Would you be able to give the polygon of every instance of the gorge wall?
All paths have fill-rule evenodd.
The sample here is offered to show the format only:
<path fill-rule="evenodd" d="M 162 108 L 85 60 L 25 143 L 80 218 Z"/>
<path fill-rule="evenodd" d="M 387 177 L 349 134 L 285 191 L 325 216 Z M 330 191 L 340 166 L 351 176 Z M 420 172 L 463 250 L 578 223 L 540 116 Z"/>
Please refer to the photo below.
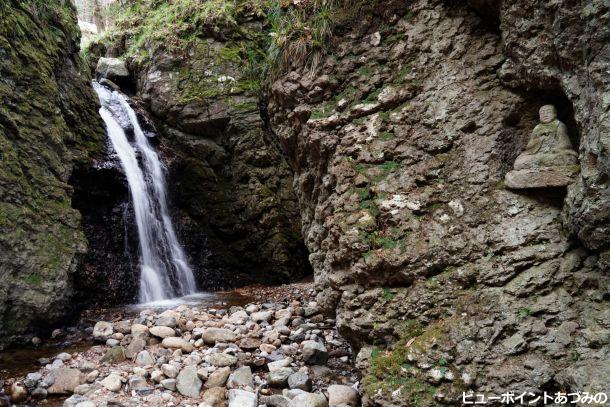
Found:
<path fill-rule="evenodd" d="M 608 7 L 601 2 L 450 2 L 423 0 L 347 7 L 355 16 L 335 28 L 331 50 L 311 76 L 309 69 L 295 66 L 273 84 L 269 109 L 274 129 L 295 172 L 295 188 L 300 202 L 305 242 L 309 249 L 321 306 L 336 313 L 338 328 L 360 352 L 358 359 L 366 374 L 363 383 L 368 403 L 378 405 L 434 405 L 439 402 L 454 403 L 468 388 L 493 396 L 509 390 L 516 393 L 567 390 L 602 391 L 609 380 L 608 359 L 608 198 L 609 88 Z M 537 109 L 548 102 L 556 105 L 580 153 L 581 172 L 577 182 L 565 190 L 510 191 L 503 185 L 504 176 L 524 147 L 537 120 Z"/>
<path fill-rule="evenodd" d="M 33 327 L 43 328 L 55 323 L 72 309 L 73 279 L 81 269 L 88 245 L 80 224 L 81 214 L 71 206 L 72 189 L 69 180 L 75 166 L 86 164 L 103 149 L 103 128 L 97 113 L 96 99 L 89 85 L 90 77 L 78 54 L 79 32 L 76 23 L 74 7 L 62 0 L 39 2 L 12 0 L 3 2 L 0 7 L 0 91 L 2 106 L 0 113 L 0 333 L 0 344 L 11 340 L 13 336 Z"/>

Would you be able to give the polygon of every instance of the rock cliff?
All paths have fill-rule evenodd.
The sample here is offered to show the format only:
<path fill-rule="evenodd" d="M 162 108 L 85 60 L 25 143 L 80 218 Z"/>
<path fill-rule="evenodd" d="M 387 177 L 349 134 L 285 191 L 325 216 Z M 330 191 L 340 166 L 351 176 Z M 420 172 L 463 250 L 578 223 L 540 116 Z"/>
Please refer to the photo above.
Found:
<path fill-rule="evenodd" d="M 70 310 L 74 275 L 80 268 L 87 249 L 87 241 L 80 226 L 81 216 L 71 205 L 72 187 L 69 180 L 75 166 L 85 163 L 103 148 L 103 128 L 96 112 L 96 99 L 89 85 L 90 78 L 78 54 L 79 35 L 73 6 L 62 0 L 39 2 L 12 0 L 0 4 L 0 55 L 0 96 L 2 103 L 0 114 L 0 330 L 0 343 L 5 341 L 35 325 L 41 329 L 55 322 Z"/>
<path fill-rule="evenodd" d="M 475 2 L 467 3 L 423 0 L 410 2 L 359 3 L 344 10 L 344 22 L 336 25 L 330 51 L 313 73 L 296 65 L 273 84 L 269 108 L 272 125 L 295 172 L 295 188 L 301 208 L 304 235 L 314 270 L 320 305 L 336 313 L 338 328 L 359 352 L 359 363 L 367 374 L 363 382 L 368 405 L 434 405 L 441 402 L 453 405 L 468 389 L 494 396 L 503 392 L 602 391 L 608 380 L 608 282 L 607 193 L 609 102 L 608 71 L 608 7 L 601 2 Z M 520 192 L 508 190 L 502 181 L 534 129 L 538 107 L 548 103 L 555 104 L 579 153 L 581 169 L 577 182 L 566 189 L 549 189 Z"/>

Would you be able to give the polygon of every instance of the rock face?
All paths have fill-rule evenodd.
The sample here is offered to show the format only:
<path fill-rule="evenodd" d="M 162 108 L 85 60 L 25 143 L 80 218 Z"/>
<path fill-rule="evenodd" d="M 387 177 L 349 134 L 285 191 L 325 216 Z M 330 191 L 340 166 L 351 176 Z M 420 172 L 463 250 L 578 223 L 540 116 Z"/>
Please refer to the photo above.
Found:
<path fill-rule="evenodd" d="M 103 145 L 103 128 L 96 110 L 96 99 L 90 87 L 88 75 L 78 53 L 79 34 L 73 8 L 68 1 L 53 0 L 42 3 L 12 0 L 1 2 L 0 13 L 3 22 L 0 34 L 4 58 L 0 61 L 0 93 L 3 108 L 0 113 L 0 307 L 0 344 L 34 326 L 44 327 L 55 322 L 70 310 L 74 275 L 80 271 L 87 248 L 87 242 L 80 225 L 81 216 L 71 205 L 72 188 L 69 181 L 75 167 L 88 164 L 90 155 L 98 154 Z"/>
<path fill-rule="evenodd" d="M 358 17 L 335 27 L 331 56 L 322 59 L 311 77 L 300 66 L 284 74 L 273 84 L 269 109 L 272 125 L 295 173 L 295 185 L 301 209 L 304 234 L 319 291 L 318 303 L 325 311 L 336 314 L 339 329 L 359 352 L 359 365 L 368 373 L 364 379 L 365 405 L 408 405 L 415 398 L 423 405 L 441 400 L 452 405 L 465 388 L 491 393 L 522 389 L 569 389 L 575 391 L 601 391 L 598 378 L 580 367 L 608 357 L 608 326 L 600 321 L 605 319 L 608 258 L 608 162 L 609 90 L 603 71 L 608 65 L 608 10 L 600 1 L 574 7 L 565 2 L 502 2 L 471 2 L 476 11 L 457 4 L 431 0 L 384 2 L 383 10 L 372 5 L 358 10 Z M 537 109 L 546 104 L 555 104 L 580 159 L 574 184 L 567 188 L 532 192 L 507 190 L 503 180 L 537 124 Z M 372 352 L 372 345 L 386 342 L 390 354 Z M 401 377 L 401 362 L 411 365 L 408 377 Z M 497 26 L 483 24 L 495 19 Z"/>
<path fill-rule="evenodd" d="M 145 10 L 157 7 L 154 2 L 147 2 L 142 15 L 135 18 L 140 26 L 122 29 L 120 25 L 114 35 L 114 41 L 93 45 L 91 49 L 104 57 L 126 57 L 136 81 L 137 99 L 154 117 L 169 164 L 169 193 L 177 210 L 180 239 L 191 258 L 193 267 L 203 273 L 197 277 L 202 289 L 218 288 L 262 281 L 281 282 L 300 277 L 310 271 L 306 250 L 301 240 L 297 201 L 292 188 L 292 174 L 260 108 L 251 77 L 247 77 L 247 62 L 239 57 L 244 40 L 259 48 L 262 24 L 254 15 L 242 10 L 226 22 L 221 15 L 215 20 L 196 27 L 180 27 L 181 32 L 193 31 L 197 34 L 180 40 L 180 47 L 169 52 L 163 45 L 167 38 L 152 38 L 140 47 L 138 54 L 124 45 L 138 39 L 134 33 L 151 23 Z"/>

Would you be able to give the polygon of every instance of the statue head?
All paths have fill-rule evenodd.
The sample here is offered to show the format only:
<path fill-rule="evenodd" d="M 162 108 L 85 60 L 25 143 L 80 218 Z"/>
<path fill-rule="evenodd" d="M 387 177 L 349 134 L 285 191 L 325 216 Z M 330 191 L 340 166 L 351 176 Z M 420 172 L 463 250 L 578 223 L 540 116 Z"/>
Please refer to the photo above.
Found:
<path fill-rule="evenodd" d="M 557 113 L 555 107 L 552 105 L 543 105 L 539 110 L 539 116 L 540 122 L 545 124 L 554 121 L 557 117 Z"/>

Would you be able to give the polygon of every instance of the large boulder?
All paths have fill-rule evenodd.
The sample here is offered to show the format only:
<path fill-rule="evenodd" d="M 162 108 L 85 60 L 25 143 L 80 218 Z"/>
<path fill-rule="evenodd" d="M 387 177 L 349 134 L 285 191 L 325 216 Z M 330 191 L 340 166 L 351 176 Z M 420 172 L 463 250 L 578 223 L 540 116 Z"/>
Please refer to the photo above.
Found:
<path fill-rule="evenodd" d="M 57 395 L 72 394 L 75 388 L 85 381 L 84 375 L 77 369 L 69 368 L 58 368 L 50 371 L 48 375 L 45 379 L 45 381 L 53 383 L 47 390 L 49 395 Z"/>
<path fill-rule="evenodd" d="M 129 77 L 129 71 L 125 61 L 117 58 L 109 58 L 103 57 L 98 60 L 96 68 L 96 73 L 99 78 L 106 78 L 116 82 L 119 82 Z"/>

